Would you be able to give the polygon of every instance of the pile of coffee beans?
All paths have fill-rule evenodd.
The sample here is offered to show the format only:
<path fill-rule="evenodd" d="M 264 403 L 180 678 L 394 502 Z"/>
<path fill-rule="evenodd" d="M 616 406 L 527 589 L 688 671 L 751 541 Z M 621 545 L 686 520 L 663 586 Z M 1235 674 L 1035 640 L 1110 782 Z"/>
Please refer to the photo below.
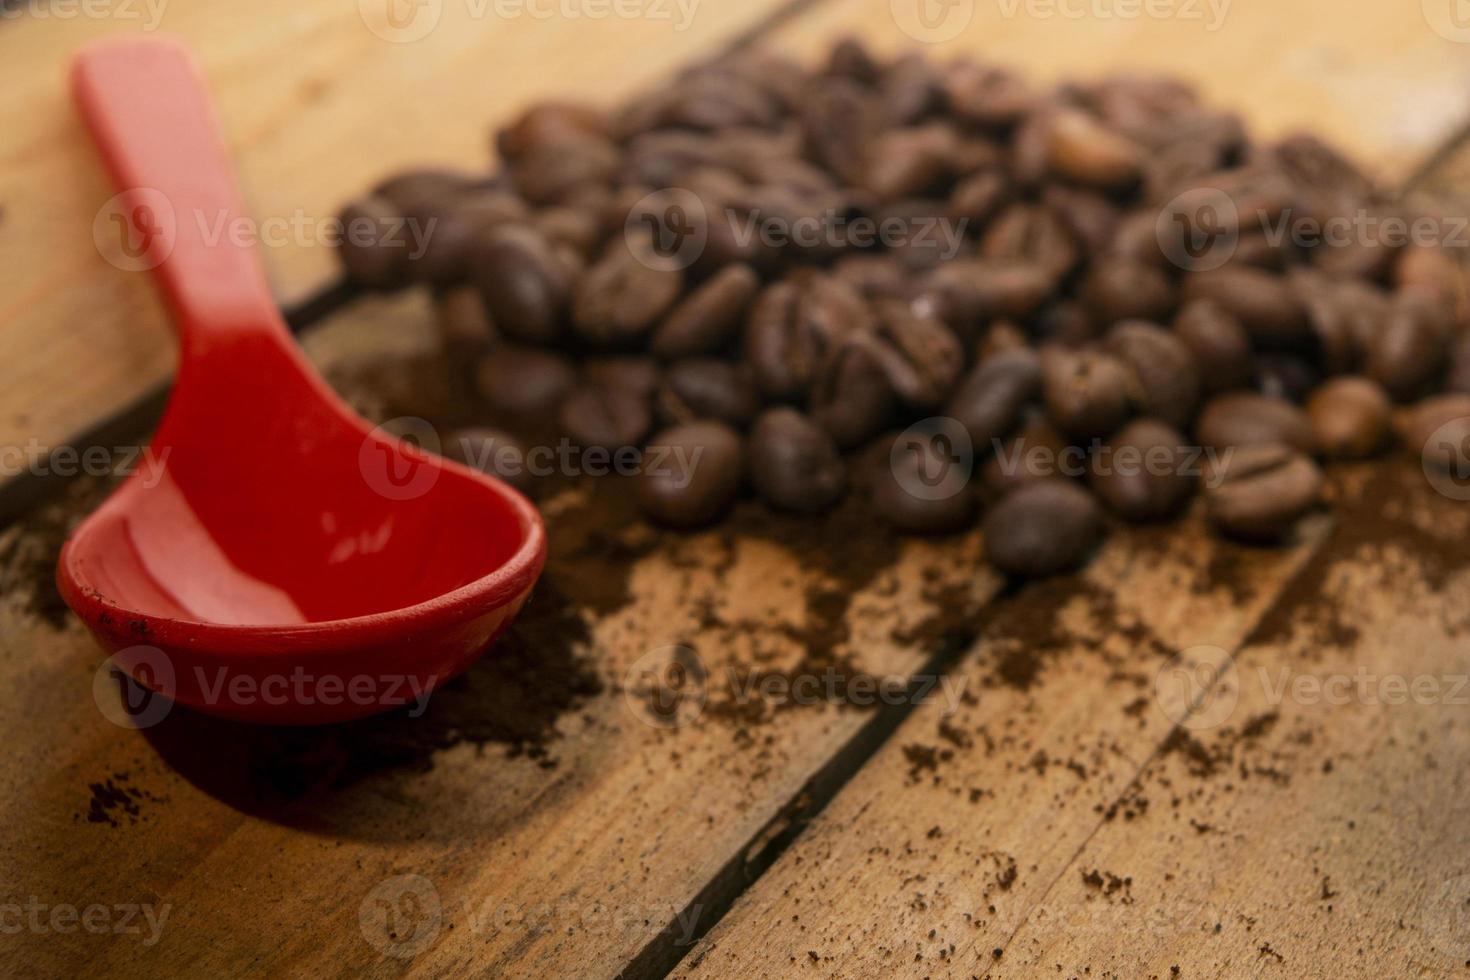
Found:
<path fill-rule="evenodd" d="M 1410 212 L 1337 151 L 1309 134 L 1255 143 L 1237 116 L 1202 105 L 1188 86 L 1169 78 L 1119 77 L 1041 90 L 1013 71 L 967 59 L 939 65 L 914 54 L 887 61 L 846 40 L 815 70 L 758 50 L 700 65 L 617 110 L 559 102 L 533 106 L 495 137 L 500 168 L 481 174 L 426 169 L 393 177 L 345 209 L 341 258 L 351 278 L 368 289 L 431 288 L 447 343 L 481 398 L 485 426 L 451 435 L 449 452 L 535 492 L 523 462 L 532 442 L 549 438 L 606 459 L 637 459 L 639 496 L 651 520 L 680 529 L 711 525 L 747 492 L 779 510 L 817 516 L 854 494 L 905 533 L 952 533 L 982 518 L 989 559 L 1005 572 L 1036 577 L 1079 566 L 1113 519 L 1143 523 L 1172 519 L 1198 494 L 1222 533 L 1276 541 L 1322 501 L 1324 460 L 1368 458 L 1401 444 L 1446 471 L 1470 465 L 1470 350 L 1465 281 L 1445 216 Z"/>

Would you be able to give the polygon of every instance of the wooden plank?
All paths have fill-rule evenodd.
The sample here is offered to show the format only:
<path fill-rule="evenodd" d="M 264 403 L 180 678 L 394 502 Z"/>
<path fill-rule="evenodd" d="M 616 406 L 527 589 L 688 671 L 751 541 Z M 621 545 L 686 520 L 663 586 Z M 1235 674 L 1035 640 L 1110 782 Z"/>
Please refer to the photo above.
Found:
<path fill-rule="evenodd" d="M 1269 617 L 1257 640 L 1238 654 L 1226 696 L 1205 701 L 1172 748 L 1149 761 L 1131 792 L 1153 803 L 1133 821 L 1104 823 L 1019 928 L 995 974 L 1021 976 L 1058 970 L 1068 975 L 1171 976 L 1268 975 L 1279 970 L 1293 976 L 1451 976 L 1470 963 L 1470 864 L 1463 837 L 1470 820 L 1470 658 L 1466 657 L 1470 602 L 1470 508 L 1431 491 L 1416 464 L 1354 472 L 1343 484 L 1341 530 Z M 1098 870 L 1129 882 L 1116 890 L 1085 877 Z M 1149 922 L 1156 927 L 1141 937 L 1129 923 Z"/>
<path fill-rule="evenodd" d="M 247 7 L 224 4 L 164 4 L 156 26 L 185 39 L 197 50 L 215 95 L 253 217 L 260 223 L 269 272 L 282 305 L 290 307 L 332 284 L 337 274 L 323 228 L 347 199 L 398 168 L 425 165 L 488 166 L 491 128 L 536 98 L 560 95 L 614 101 L 748 29 L 782 6 L 782 0 L 695 5 L 687 18 L 674 2 L 634 5 L 649 17 L 496 16 L 499 10 L 545 10 L 545 6 L 458 2 L 404 5 L 417 13 L 441 11 L 435 30 L 413 43 L 394 43 L 368 28 L 384 29 L 374 4 L 268 1 Z M 138 31 L 149 23 L 144 3 L 107 5 L 130 16 L 5 19 L 0 24 L 0 134 L 0 352 L 0 445 L 54 448 L 136 402 L 166 379 L 173 367 L 173 339 L 146 275 L 112 267 L 93 239 L 93 220 L 112 193 L 67 98 L 64 69 L 69 52 L 92 38 Z"/>
<path fill-rule="evenodd" d="M 992 957 L 1102 823 L 1132 820 L 1146 803 L 1126 793 L 1142 763 L 1169 734 L 1184 702 L 1154 702 L 1155 681 L 1176 656 L 1201 647 L 1235 650 L 1321 542 L 1327 525 L 1318 520 L 1294 548 L 1256 553 L 1214 540 L 1198 515 L 1179 527 L 1117 535 L 1085 574 L 1032 587 L 997 606 L 980 642 L 955 672 L 978 697 L 951 714 L 935 703 L 916 711 L 797 841 L 681 964 L 675 976 L 779 976 L 806 966 L 825 976 L 869 976 L 893 970 L 964 975 L 986 972 Z"/>
<path fill-rule="evenodd" d="M 3 902 L 146 904 L 169 911 L 160 942 L 146 946 L 139 935 L 33 934 L 0 937 L 0 968 L 7 973 L 72 971 L 84 962 L 126 974 L 217 971 L 435 973 L 468 968 L 500 975 L 611 976 L 630 964 L 653 975 L 721 911 L 722 894 L 768 862 L 799 799 L 885 713 L 836 703 L 819 690 L 815 705 L 779 707 L 780 698 L 746 697 L 737 668 L 823 681 L 828 667 L 907 677 L 922 670 L 949 630 L 974 629 L 976 612 L 1000 583 L 977 570 L 977 534 L 945 542 L 900 542 L 869 526 L 838 549 L 819 549 L 800 520 L 772 520 L 757 508 L 730 528 L 695 537 L 654 537 L 617 502 L 579 503 L 576 489 L 550 502 L 553 559 L 513 643 L 472 671 L 466 684 L 435 697 L 425 718 L 318 732 L 280 733 L 175 716 L 139 735 L 105 721 L 89 693 L 100 655 L 74 622 L 60 629 L 40 619 L 23 579 L 7 582 L 0 620 L 0 667 L 16 682 L 0 694 L 0 714 L 16 719 L 14 743 L 0 769 L 0 812 L 13 846 Z M 425 371 L 430 394 L 448 389 L 421 298 L 366 302 L 309 334 L 308 347 L 340 388 L 374 414 L 432 414 L 444 407 L 402 393 L 400 381 Z M 708 708 L 673 729 L 648 722 L 648 696 L 630 669 L 670 643 L 695 648 L 708 671 Z M 439 904 L 436 915 L 406 920 L 429 931 L 389 940 L 376 903 L 426 885 Z M 12 540 L 0 552 L 12 564 L 27 552 Z M 560 735 L 516 730 L 531 717 Z M 568 676 L 581 681 L 584 698 L 563 694 Z M 401 945 L 417 935 L 433 938 L 423 950 Z M 7 533 L 37 536 L 34 519 Z M 111 788 L 140 794 L 121 803 L 108 794 Z"/>

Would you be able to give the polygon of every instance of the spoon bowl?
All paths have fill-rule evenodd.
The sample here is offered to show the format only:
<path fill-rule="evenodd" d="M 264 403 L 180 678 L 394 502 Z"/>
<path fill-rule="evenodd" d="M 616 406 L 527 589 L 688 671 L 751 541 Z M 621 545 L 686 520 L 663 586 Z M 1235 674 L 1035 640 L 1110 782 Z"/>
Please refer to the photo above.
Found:
<path fill-rule="evenodd" d="M 148 231 L 139 254 L 160 280 L 181 336 L 180 368 L 168 408 L 141 467 L 67 540 L 57 570 L 61 594 L 127 674 L 146 688 L 208 713 L 240 720 L 289 724 L 335 722 L 421 701 L 439 684 L 471 665 L 525 603 L 545 560 L 545 531 L 535 507 L 504 483 L 438 457 L 361 419 L 325 385 L 296 346 L 271 298 L 254 248 L 201 233 L 217 215 L 244 215 L 201 80 L 187 52 L 172 42 L 151 40 L 102 43 L 77 55 L 72 76 L 79 106 L 122 192 L 118 206 L 124 233 Z"/>

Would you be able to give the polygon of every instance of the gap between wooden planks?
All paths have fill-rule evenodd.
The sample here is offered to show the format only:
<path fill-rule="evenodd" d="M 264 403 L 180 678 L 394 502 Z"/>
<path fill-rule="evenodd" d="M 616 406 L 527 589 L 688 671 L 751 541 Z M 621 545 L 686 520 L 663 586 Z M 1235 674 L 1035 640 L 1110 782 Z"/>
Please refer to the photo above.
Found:
<path fill-rule="evenodd" d="M 107 263 L 93 238 L 93 221 L 112 193 L 64 89 L 67 58 L 81 44 L 105 36 L 139 32 L 157 6 L 159 30 L 186 39 L 199 55 L 219 109 L 252 217 L 260 224 L 267 268 L 282 307 L 292 308 L 333 285 L 338 270 L 323 234 L 345 201 L 397 169 L 422 165 L 489 166 L 491 128 L 537 98 L 567 95 L 612 103 L 731 41 L 747 38 L 789 7 L 802 8 L 808 0 L 744 0 L 740 3 L 696 3 L 686 23 L 674 2 L 647 6 L 668 13 L 663 17 L 497 18 L 494 3 L 452 0 L 404 7 L 441 11 L 437 29 L 411 44 L 387 41 L 367 27 L 379 5 L 337 0 L 264 0 L 255 4 L 181 3 L 115 5 L 118 17 L 0 17 L 0 200 L 0 445 L 56 448 L 79 438 L 157 389 L 174 367 L 174 341 L 146 273 L 125 272 Z"/>

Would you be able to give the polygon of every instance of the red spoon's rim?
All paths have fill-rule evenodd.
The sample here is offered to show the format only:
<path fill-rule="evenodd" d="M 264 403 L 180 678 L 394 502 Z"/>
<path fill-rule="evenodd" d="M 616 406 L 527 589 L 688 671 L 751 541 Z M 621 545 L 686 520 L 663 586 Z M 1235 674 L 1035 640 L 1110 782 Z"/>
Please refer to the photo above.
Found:
<path fill-rule="evenodd" d="M 292 654 L 307 649 L 318 651 L 359 647 L 365 638 L 380 641 L 392 633 L 425 631 L 465 617 L 466 612 L 486 612 L 509 604 L 530 591 L 545 564 L 547 548 L 544 520 L 535 505 L 509 485 L 447 459 L 438 463 L 472 479 L 494 492 L 511 506 L 522 541 L 510 558 L 483 576 L 442 595 L 407 606 L 348 618 L 292 624 L 228 624 L 157 616 L 115 604 L 103 594 L 76 581 L 72 549 L 123 495 L 126 486 L 120 488 L 77 528 L 63 544 L 57 565 L 56 581 L 63 600 L 90 627 L 102 622 L 105 613 L 116 618 L 118 631 L 132 635 L 139 642 L 185 643 L 211 653 Z"/>

